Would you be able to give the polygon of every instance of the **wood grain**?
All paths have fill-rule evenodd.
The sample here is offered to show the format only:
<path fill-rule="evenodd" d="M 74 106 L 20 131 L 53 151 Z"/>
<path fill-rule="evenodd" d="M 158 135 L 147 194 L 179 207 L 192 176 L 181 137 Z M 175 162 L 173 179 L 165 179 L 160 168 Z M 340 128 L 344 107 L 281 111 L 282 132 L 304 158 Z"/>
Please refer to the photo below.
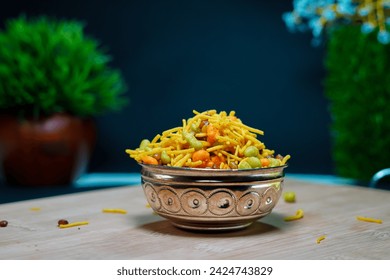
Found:
<path fill-rule="evenodd" d="M 283 191 L 295 191 L 297 198 L 296 203 L 286 203 L 282 198 L 271 214 L 243 230 L 221 233 L 190 232 L 176 228 L 162 218 L 153 214 L 151 209 L 146 206 L 146 200 L 140 186 L 122 187 L 5 204 L 0 205 L 0 220 L 8 220 L 8 226 L 0 229 L 0 259 L 151 259 L 275 259 L 279 260 L 292 259 L 390 259 L 390 192 L 352 186 L 318 184 L 290 179 L 286 179 Z M 89 221 L 88 225 L 63 229 L 57 227 L 58 219 L 66 219 L 70 222 Z M 294 214 L 299 207 L 306 213 L 302 219 L 286 223 L 283 218 Z M 362 222 L 355 218 L 360 215 L 384 220 L 382 224 Z M 120 208 L 128 210 L 127 214 L 103 213 L 102 208 Z M 327 237 L 317 245 L 317 238 L 323 235 Z M 41 210 L 32 210 L 35 206 Z"/>

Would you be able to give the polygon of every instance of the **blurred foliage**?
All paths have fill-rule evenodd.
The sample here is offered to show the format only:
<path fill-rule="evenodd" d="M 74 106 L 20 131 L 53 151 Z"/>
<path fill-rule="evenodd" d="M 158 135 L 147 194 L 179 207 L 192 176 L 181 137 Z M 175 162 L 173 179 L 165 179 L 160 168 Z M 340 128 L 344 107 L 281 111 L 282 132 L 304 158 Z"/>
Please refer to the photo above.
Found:
<path fill-rule="evenodd" d="M 325 86 L 325 91 L 330 101 L 330 108 L 333 121 L 332 128 L 334 144 L 333 152 L 338 175 L 364 181 L 368 181 L 375 172 L 381 169 L 390 167 L 390 160 L 389 156 L 390 144 L 390 45 L 381 44 L 374 33 L 363 34 L 359 25 L 346 25 L 330 30 L 326 63 L 327 74 Z"/>
<path fill-rule="evenodd" d="M 312 45 L 319 45 L 322 37 L 326 30 L 339 25 L 349 25 L 358 24 L 362 33 L 369 33 L 373 32 L 377 36 L 377 40 L 383 44 L 390 44 L 390 33 L 386 26 L 390 19 L 390 1 L 388 0 L 299 0 L 293 0 L 293 11 L 284 13 L 282 17 L 290 31 L 301 31 L 305 32 L 311 29 L 313 37 Z"/>
<path fill-rule="evenodd" d="M 87 37 L 84 33 L 84 25 L 76 21 L 51 19 L 43 16 L 30 19 L 23 16 L 6 21 L 4 30 L 0 31 L 0 110 L 23 116 L 36 116 L 49 115 L 56 112 L 64 112 L 79 116 L 92 116 L 113 110 L 119 109 L 127 102 L 123 95 L 126 90 L 125 83 L 121 74 L 118 70 L 112 69 L 109 65 L 111 58 L 95 39 Z"/>

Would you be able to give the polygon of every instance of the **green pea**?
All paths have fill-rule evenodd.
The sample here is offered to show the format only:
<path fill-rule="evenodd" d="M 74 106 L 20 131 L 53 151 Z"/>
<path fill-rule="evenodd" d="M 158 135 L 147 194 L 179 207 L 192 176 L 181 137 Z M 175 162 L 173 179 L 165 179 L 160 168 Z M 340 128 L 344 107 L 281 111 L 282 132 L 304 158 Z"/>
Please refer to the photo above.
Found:
<path fill-rule="evenodd" d="M 148 146 L 150 143 L 151 142 L 147 139 L 143 139 L 141 142 L 139 147 L 141 150 L 145 150 Z"/>
<path fill-rule="evenodd" d="M 162 164 L 169 164 L 171 162 L 171 158 L 170 158 L 165 150 L 164 149 L 161 153 L 161 157 L 160 157 Z"/>
<path fill-rule="evenodd" d="M 295 202 L 296 199 L 295 192 L 285 192 L 284 195 L 284 200 L 287 202 L 291 202 L 289 203 Z"/>
<path fill-rule="evenodd" d="M 243 160 L 239 163 L 238 168 L 239 169 L 252 169 L 251 165 L 245 160 Z"/>
<path fill-rule="evenodd" d="M 250 146 L 246 148 L 244 152 L 244 156 L 247 157 L 257 157 L 259 155 L 259 151 L 257 147 L 253 146 Z"/>
<path fill-rule="evenodd" d="M 260 159 L 256 157 L 248 157 L 246 160 L 252 168 L 260 168 L 262 165 Z"/>
<path fill-rule="evenodd" d="M 281 161 L 275 158 L 269 158 L 269 163 L 270 161 L 269 167 L 273 167 L 280 166 L 281 162 Z"/>

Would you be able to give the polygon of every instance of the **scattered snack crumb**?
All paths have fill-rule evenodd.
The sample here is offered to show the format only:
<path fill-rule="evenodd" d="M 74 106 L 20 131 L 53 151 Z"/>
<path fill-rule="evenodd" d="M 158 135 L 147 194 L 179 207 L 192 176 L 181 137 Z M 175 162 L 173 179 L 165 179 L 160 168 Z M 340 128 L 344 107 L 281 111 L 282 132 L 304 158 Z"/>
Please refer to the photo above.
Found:
<path fill-rule="evenodd" d="M 0 227 L 7 227 L 8 223 L 9 222 L 5 220 L 1 220 L 0 223 Z"/>
<path fill-rule="evenodd" d="M 63 225 L 69 224 L 69 222 L 68 221 L 64 219 L 60 219 L 59 221 L 58 219 L 58 226 Z"/>
<path fill-rule="evenodd" d="M 42 209 L 39 207 L 31 207 L 30 210 L 33 211 L 39 211 Z"/>
<path fill-rule="evenodd" d="M 74 227 L 78 226 L 87 225 L 90 223 L 86 221 L 82 221 L 80 222 L 76 222 L 65 224 L 61 224 L 60 223 L 59 228 L 67 228 Z"/>
<path fill-rule="evenodd" d="M 102 212 L 107 213 L 114 213 L 123 214 L 127 214 L 127 211 L 123 209 L 115 208 L 104 208 L 102 211 Z"/>
<path fill-rule="evenodd" d="M 285 192 L 284 194 L 284 198 L 285 202 L 287 202 L 292 203 L 296 201 L 296 196 L 295 192 Z"/>
<path fill-rule="evenodd" d="M 304 214 L 303 210 L 302 209 L 298 209 L 295 215 L 286 217 L 285 216 L 284 221 L 292 221 L 297 220 L 303 218 Z"/>
<path fill-rule="evenodd" d="M 357 220 L 368 222 L 382 224 L 382 220 L 380 219 L 376 219 L 368 217 L 359 216 L 355 217 L 357 218 Z"/>
<path fill-rule="evenodd" d="M 316 241 L 317 244 L 320 244 L 322 240 L 323 241 L 326 237 L 327 236 L 323 235 L 319 237 L 318 237 Z"/>

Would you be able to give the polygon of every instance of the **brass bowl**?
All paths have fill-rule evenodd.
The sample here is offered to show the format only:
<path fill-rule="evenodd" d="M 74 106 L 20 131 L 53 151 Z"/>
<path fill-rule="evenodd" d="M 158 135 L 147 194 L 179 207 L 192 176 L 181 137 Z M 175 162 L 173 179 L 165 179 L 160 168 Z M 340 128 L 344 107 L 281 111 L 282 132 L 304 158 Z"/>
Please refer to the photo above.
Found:
<path fill-rule="evenodd" d="M 249 226 L 255 221 L 269 214 L 277 203 L 281 195 L 286 165 L 278 167 L 241 170 L 227 170 L 199 168 L 180 168 L 157 165 L 141 164 L 141 176 L 142 186 L 149 205 L 159 215 L 167 219 L 174 225 L 180 228 L 194 230 L 205 230 L 212 231 L 240 229 Z"/>

